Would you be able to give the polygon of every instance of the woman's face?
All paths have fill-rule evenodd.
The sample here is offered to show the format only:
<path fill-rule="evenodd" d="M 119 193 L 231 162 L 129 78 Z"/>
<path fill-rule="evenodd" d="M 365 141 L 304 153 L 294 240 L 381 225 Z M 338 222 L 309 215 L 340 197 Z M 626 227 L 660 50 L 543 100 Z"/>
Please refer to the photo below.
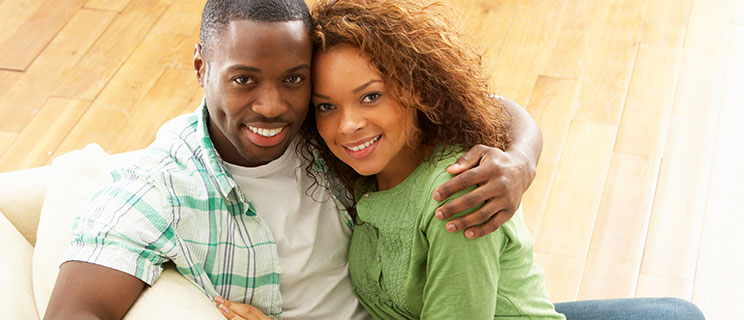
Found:
<path fill-rule="evenodd" d="M 350 166 L 361 175 L 377 175 L 379 189 L 386 189 L 399 183 L 413 171 L 421 159 L 407 143 L 414 131 L 413 121 L 415 109 L 406 110 L 385 84 L 379 71 L 370 64 L 370 59 L 357 48 L 349 46 L 342 45 L 323 52 L 316 52 L 312 66 L 313 90 L 312 99 L 319 133 L 334 155 Z"/>

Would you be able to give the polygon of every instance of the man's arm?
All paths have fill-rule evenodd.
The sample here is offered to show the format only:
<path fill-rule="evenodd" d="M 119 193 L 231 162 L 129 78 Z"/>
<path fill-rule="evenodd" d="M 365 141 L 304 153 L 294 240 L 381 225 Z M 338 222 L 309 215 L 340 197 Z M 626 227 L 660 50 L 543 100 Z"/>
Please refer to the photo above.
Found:
<path fill-rule="evenodd" d="M 448 172 L 458 175 L 437 188 L 433 194 L 435 200 L 440 201 L 469 186 L 478 184 L 476 189 L 440 207 L 435 214 L 438 219 L 445 220 L 460 212 L 485 201 L 484 205 L 478 210 L 465 216 L 454 219 L 447 224 L 447 230 L 451 232 L 465 229 L 465 235 L 469 238 L 477 238 L 494 231 L 511 218 L 520 205 L 522 196 L 534 179 L 538 162 L 542 148 L 542 136 L 538 125 L 525 109 L 512 101 L 498 97 L 511 118 L 510 133 L 512 141 L 507 150 L 503 151 L 496 148 L 480 145 L 475 146 L 448 168 Z"/>
<path fill-rule="evenodd" d="M 131 307 L 144 288 L 145 283 L 132 275 L 113 269 L 94 264 L 77 261 L 70 261 L 62 264 L 45 314 L 44 319 L 121 319 Z"/>

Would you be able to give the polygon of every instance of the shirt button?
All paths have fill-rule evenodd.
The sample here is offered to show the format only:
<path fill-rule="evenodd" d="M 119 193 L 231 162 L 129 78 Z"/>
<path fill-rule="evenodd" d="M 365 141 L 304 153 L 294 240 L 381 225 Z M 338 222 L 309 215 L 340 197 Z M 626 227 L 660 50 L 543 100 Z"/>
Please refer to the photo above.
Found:
<path fill-rule="evenodd" d="M 376 260 L 379 264 L 381 261 L 381 256 L 377 256 Z"/>
<path fill-rule="evenodd" d="M 275 273 L 281 274 L 283 272 L 283 268 L 281 266 L 277 266 L 275 270 Z"/>
<path fill-rule="evenodd" d="M 366 193 L 362 196 L 365 198 L 369 198 L 370 196 L 370 194 L 368 193 Z"/>
<path fill-rule="evenodd" d="M 261 220 L 261 218 L 257 216 L 256 215 L 253 219 L 255 220 L 253 221 L 260 222 Z"/>

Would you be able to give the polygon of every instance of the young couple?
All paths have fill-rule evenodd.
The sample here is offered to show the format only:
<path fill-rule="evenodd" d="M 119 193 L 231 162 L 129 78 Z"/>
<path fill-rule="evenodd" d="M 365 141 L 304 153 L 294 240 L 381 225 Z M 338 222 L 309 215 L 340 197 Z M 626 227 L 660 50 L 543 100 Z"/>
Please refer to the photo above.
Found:
<path fill-rule="evenodd" d="M 434 218 L 434 212 L 441 203 L 430 198 L 435 189 L 452 177 L 446 168 L 472 146 L 483 144 L 506 150 L 509 144 L 508 115 L 502 105 L 489 94 L 480 64 L 480 56 L 461 42 L 441 12 L 408 0 L 394 1 L 342 0 L 319 2 L 313 10 L 315 25 L 312 71 L 312 106 L 303 127 L 298 152 L 311 157 L 308 171 L 318 182 L 335 181 L 325 188 L 339 188 L 352 196 L 354 228 L 348 254 L 349 270 L 354 292 L 362 306 L 376 319 L 490 319 L 496 317 L 524 317 L 546 319 L 565 319 L 554 308 L 547 295 L 542 271 L 534 262 L 534 245 L 518 210 L 514 217 L 492 233 L 477 239 L 468 239 L 461 233 L 446 232 L 445 223 Z M 260 316 L 256 309 L 216 298 L 226 318 Z M 257 141 L 273 143 L 281 133 L 278 129 Z M 313 164 L 324 163 L 319 173 Z M 254 85 L 252 78 L 245 80 L 246 86 Z"/>
<path fill-rule="evenodd" d="M 181 273 L 211 296 L 226 318 L 364 319 L 371 315 L 381 319 L 530 317 L 562 319 L 547 297 L 541 270 L 535 265 L 532 242 L 517 207 L 522 194 L 531 181 L 540 148 L 539 134 L 521 108 L 508 101 L 489 97 L 478 55 L 461 42 L 438 10 L 408 1 L 323 0 L 314 8 L 315 25 L 303 0 L 245 1 L 208 1 L 203 12 L 200 40 L 193 57 L 197 80 L 205 90 L 205 100 L 195 113 L 171 120 L 160 129 L 157 139 L 137 163 L 111 173 L 116 180 L 96 195 L 89 210 L 75 221 L 73 242 L 60 271 L 46 314 L 47 318 L 122 318 L 145 286 L 154 284 L 165 261 L 172 261 Z M 621 313 L 667 305 L 687 307 L 682 301 L 566 305 L 567 313 L 603 317 L 597 312 Z M 459 168 L 447 168 L 469 148 Z M 455 191 L 452 202 L 441 205 Z M 455 213 L 459 218 L 445 222 Z"/>

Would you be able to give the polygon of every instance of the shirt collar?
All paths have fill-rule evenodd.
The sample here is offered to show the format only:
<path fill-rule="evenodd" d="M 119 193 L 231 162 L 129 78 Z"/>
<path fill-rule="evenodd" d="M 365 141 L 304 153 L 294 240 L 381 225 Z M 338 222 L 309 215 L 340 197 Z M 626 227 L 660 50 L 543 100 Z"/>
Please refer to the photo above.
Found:
<path fill-rule="evenodd" d="M 240 193 L 237 185 L 223 164 L 223 161 L 215 148 L 213 143 L 210 138 L 208 129 L 209 115 L 206 103 L 206 98 L 203 98 L 201 103 L 197 111 L 198 118 L 197 123 L 197 135 L 200 139 L 199 143 L 203 152 L 199 155 L 204 163 L 208 174 L 214 178 L 221 194 L 224 198 L 229 199 L 229 194 L 234 191 L 240 199 Z"/>

